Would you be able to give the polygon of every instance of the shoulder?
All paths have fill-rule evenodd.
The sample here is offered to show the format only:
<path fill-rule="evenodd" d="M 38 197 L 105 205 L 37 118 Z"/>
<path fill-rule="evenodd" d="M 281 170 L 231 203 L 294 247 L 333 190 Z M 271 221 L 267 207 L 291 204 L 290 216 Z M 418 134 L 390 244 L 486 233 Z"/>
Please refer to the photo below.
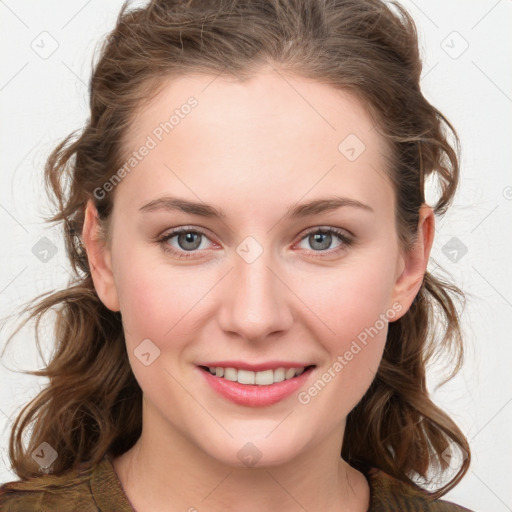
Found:
<path fill-rule="evenodd" d="M 0 511 L 5 512 L 70 512 L 78 510 L 82 512 L 97 512 L 101 510 L 115 510 L 121 512 L 134 512 L 129 504 L 109 459 L 105 457 L 101 462 L 87 469 L 79 469 L 69 470 L 60 475 L 54 475 L 48 474 L 26 480 L 22 480 L 5 483 L 0 488 Z"/>
<path fill-rule="evenodd" d="M 377 469 L 374 469 L 366 475 L 370 485 L 370 505 L 369 512 L 389 512 L 399 510 L 406 510 L 412 512 L 473 512 L 468 509 L 448 501 L 433 499 L 431 495 L 417 486 L 403 482 Z"/>
<path fill-rule="evenodd" d="M 25 511 L 51 511 L 60 510 L 65 511 L 70 510 L 98 511 L 93 506 L 94 502 L 92 498 L 90 487 L 90 477 L 91 471 L 81 472 L 72 470 L 60 475 L 45 474 L 26 480 L 15 481 L 6 483 L 0 487 L 0 510 L 12 512 Z"/>

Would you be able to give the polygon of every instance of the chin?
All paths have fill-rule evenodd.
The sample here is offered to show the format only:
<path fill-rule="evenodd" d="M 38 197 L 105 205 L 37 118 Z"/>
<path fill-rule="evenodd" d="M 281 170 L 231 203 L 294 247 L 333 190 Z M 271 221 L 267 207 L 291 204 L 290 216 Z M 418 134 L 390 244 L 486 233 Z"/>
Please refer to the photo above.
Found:
<path fill-rule="evenodd" d="M 222 442 L 218 442 L 210 437 L 213 443 L 203 447 L 204 453 L 226 466 L 237 468 L 256 468 L 274 467 L 289 463 L 299 455 L 301 451 L 300 447 L 295 443 L 284 443 L 277 435 L 275 439 L 266 438 L 267 433 L 263 434 L 251 439 L 246 436 L 248 435 L 226 439 Z"/>

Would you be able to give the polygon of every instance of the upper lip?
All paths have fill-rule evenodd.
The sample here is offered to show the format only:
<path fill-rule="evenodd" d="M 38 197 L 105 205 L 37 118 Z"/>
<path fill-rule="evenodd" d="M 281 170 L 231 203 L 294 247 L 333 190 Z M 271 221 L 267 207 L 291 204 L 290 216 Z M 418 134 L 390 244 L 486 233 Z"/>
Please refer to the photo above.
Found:
<path fill-rule="evenodd" d="M 315 366 L 311 363 L 306 363 L 287 361 L 270 361 L 257 364 L 254 364 L 241 361 L 218 361 L 214 362 L 207 362 L 201 363 L 197 366 L 232 368 L 253 371 L 255 372 L 269 370 L 274 370 L 278 368 L 300 368 L 310 366 Z"/>

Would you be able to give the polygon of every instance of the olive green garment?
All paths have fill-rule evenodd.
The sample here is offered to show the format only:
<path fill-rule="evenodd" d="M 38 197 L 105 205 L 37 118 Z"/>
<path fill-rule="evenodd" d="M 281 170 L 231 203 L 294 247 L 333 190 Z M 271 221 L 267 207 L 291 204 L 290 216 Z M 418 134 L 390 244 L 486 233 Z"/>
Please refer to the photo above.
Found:
<path fill-rule="evenodd" d="M 106 456 L 100 463 L 87 470 L 70 470 L 59 476 L 50 474 L 24 481 L 9 482 L 0 487 L 0 512 L 136 512 L 128 499 L 116 474 L 110 456 Z M 369 512 L 414 512 L 419 511 L 446 512 L 472 512 L 467 509 L 446 501 L 433 501 L 424 491 L 393 478 L 385 473 L 374 469 L 366 475 L 370 488 L 370 505 Z M 318 512 L 310 508 L 310 512 Z"/>

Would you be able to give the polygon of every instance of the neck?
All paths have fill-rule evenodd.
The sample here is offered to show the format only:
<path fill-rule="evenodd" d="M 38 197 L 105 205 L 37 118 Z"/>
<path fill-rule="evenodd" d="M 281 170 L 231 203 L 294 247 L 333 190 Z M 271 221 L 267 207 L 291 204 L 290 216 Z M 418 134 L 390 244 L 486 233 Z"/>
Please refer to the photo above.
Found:
<path fill-rule="evenodd" d="M 321 446 L 315 446 L 299 454 L 295 458 L 271 465 L 249 467 L 222 463 L 200 449 L 188 438 L 167 425 L 164 436 L 157 422 L 148 421 L 144 425 L 141 437 L 131 449 L 113 461 L 114 467 L 127 495 L 137 512 L 181 511 L 198 512 L 205 510 L 212 512 L 228 512 L 242 510 L 249 512 L 273 511 L 290 512 L 300 510 L 331 512 L 361 512 L 369 510 L 369 486 L 365 477 L 340 458 L 342 439 L 338 430 L 327 437 Z"/>

